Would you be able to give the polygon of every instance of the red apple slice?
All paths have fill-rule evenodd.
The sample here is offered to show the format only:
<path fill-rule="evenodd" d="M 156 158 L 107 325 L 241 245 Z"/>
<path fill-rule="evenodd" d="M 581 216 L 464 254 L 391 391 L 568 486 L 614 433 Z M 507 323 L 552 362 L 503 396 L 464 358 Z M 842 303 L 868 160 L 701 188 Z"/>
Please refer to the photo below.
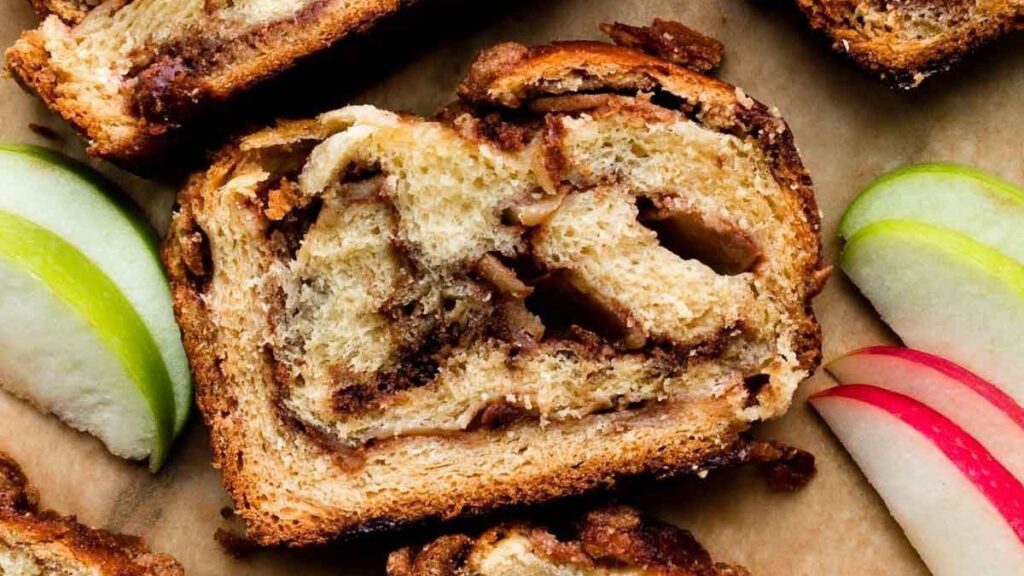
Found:
<path fill-rule="evenodd" d="M 874 386 L 848 385 L 836 387 L 813 396 L 810 401 L 846 448 L 879 494 L 935 576 L 1018 576 L 1024 572 L 1024 486 L 976 440 L 943 415 L 912 398 Z"/>
<path fill-rule="evenodd" d="M 933 355 L 911 349 L 888 346 L 862 348 L 827 364 L 826 370 L 842 384 L 866 383 L 884 388 L 913 398 L 951 419 L 965 431 L 976 439 L 1019 480 L 1024 481 L 1024 408 L 999 388 L 956 364 Z"/>

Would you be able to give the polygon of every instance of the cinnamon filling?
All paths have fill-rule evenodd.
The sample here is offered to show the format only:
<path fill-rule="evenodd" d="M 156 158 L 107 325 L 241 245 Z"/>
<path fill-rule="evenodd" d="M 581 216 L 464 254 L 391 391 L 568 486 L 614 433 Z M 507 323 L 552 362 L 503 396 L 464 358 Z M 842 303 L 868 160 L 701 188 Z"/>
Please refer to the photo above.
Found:
<path fill-rule="evenodd" d="M 772 201 L 780 195 L 765 158 L 738 137 L 705 129 L 681 113 L 661 108 L 644 98 L 586 97 L 541 101 L 540 107 L 579 115 L 548 114 L 546 125 L 531 121 L 533 135 L 522 149 L 508 149 L 440 124 L 406 119 L 366 107 L 350 107 L 320 119 L 334 131 L 310 153 L 304 164 L 267 189 L 257 210 L 281 234 L 283 250 L 265 278 L 281 294 L 282 306 L 271 314 L 282 406 L 291 417 L 349 451 L 393 437 L 449 434 L 582 418 L 610 411 L 630 411 L 651 403 L 699 401 L 728 395 L 755 409 L 760 390 L 798 361 L 779 353 L 785 299 L 764 277 L 789 264 L 768 259 L 766 245 L 785 243 Z M 647 109 L 638 124 L 636 109 Z"/>

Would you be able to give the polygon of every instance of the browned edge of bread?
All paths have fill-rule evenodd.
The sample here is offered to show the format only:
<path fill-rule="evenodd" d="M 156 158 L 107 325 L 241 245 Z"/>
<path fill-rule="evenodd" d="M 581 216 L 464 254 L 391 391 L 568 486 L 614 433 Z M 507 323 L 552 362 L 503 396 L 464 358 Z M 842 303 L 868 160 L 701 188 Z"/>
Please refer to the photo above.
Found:
<path fill-rule="evenodd" d="M 669 477 L 698 472 L 747 460 L 750 444 L 740 436 L 747 426 L 726 424 L 714 445 L 692 446 L 680 439 L 665 443 L 644 459 L 617 466 L 596 459 L 544 484 L 490 490 L 456 501 L 446 501 L 376 518 L 372 517 L 344 525 L 323 521 L 287 524 L 264 515 L 254 503 L 260 490 L 242 476 L 243 463 L 259 462 L 260 454 L 243 452 L 238 430 L 221 425 L 222 418 L 233 410 L 238 392 L 222 371 L 218 345 L 218 329 L 205 310 L 202 294 L 196 289 L 212 272 L 203 232 L 189 206 L 201 201 L 206 180 L 224 178 L 244 154 L 236 143 L 219 152 L 208 172 L 194 175 L 181 194 L 177 210 L 162 252 L 170 278 L 176 311 L 196 380 L 198 404 L 210 427 L 216 466 L 222 470 L 226 487 L 233 497 L 239 514 L 246 519 L 250 537 L 259 544 L 301 546 L 331 541 L 336 538 L 389 530 L 438 519 L 481 514 L 504 508 L 538 503 L 555 498 L 603 490 L 626 478 L 646 475 Z M 818 256 L 804 271 L 807 316 L 802 325 L 796 352 L 802 365 L 812 371 L 820 361 L 820 331 L 810 307 L 811 298 L 819 292 L 831 271 L 820 258 L 820 215 L 815 202 L 810 177 L 801 162 L 789 128 L 777 114 L 731 85 L 634 50 L 595 42 L 567 42 L 531 48 L 515 44 L 502 44 L 485 51 L 459 89 L 461 105 L 485 113 L 514 113 L 533 98 L 574 92 L 553 82 L 535 82 L 539 78 L 561 79 L 577 76 L 586 77 L 583 92 L 673 92 L 668 83 L 685 87 L 696 99 L 678 103 L 707 125 L 722 132 L 753 136 L 768 156 L 774 178 L 798 198 L 811 229 L 804 241 Z M 438 507 L 432 514 L 421 511 Z"/>
<path fill-rule="evenodd" d="M 58 559 L 79 565 L 103 575 L 116 576 L 180 576 L 184 574 L 182 567 L 171 557 L 165 554 L 151 553 L 140 538 L 116 534 L 82 525 L 74 518 L 39 509 L 37 492 L 28 482 L 19 465 L 6 454 L 0 453 L 0 554 L 6 549 L 24 549 L 30 557 L 38 550 L 51 560 Z"/>
<path fill-rule="evenodd" d="M 544 565 L 525 575 L 553 573 L 560 568 L 577 573 L 603 574 L 608 569 L 627 570 L 632 569 L 663 576 L 746 576 L 750 573 L 742 567 L 713 561 L 710 555 L 688 531 L 642 514 L 638 510 L 624 506 L 612 506 L 587 512 L 577 519 L 566 522 L 568 530 L 559 530 L 557 535 L 547 528 L 529 523 L 510 523 L 499 525 L 474 538 L 464 534 L 447 535 L 421 546 L 401 548 L 388 557 L 387 576 L 457 576 L 482 572 L 481 565 L 498 544 L 511 537 L 528 544 L 526 553 L 536 557 Z"/>
<path fill-rule="evenodd" d="M 975 2 L 964 0 L 949 0 L 926 2 L 907 0 L 888 2 L 855 3 L 848 0 L 795 0 L 813 29 L 827 36 L 835 51 L 847 55 L 859 65 L 876 76 L 889 86 L 903 90 L 916 88 L 933 75 L 948 71 L 969 54 L 1003 35 L 1019 30 L 1024 26 L 1024 7 L 1006 0 L 989 3 L 985 8 L 993 13 L 964 17 L 962 11 L 971 9 L 968 5 Z M 920 41 L 899 37 L 894 31 L 870 36 L 853 11 L 861 4 L 871 5 L 867 10 L 888 11 L 897 14 L 907 10 L 925 7 L 942 13 L 933 24 L 942 31 L 935 37 Z"/>
<path fill-rule="evenodd" d="M 25 31 L 18 43 L 5 52 L 5 67 L 23 87 L 39 96 L 45 103 L 87 139 L 89 153 L 127 166 L 144 165 L 176 142 L 179 132 L 200 113 L 223 103 L 292 67 L 302 59 L 326 50 L 348 36 L 366 31 L 382 20 L 413 4 L 418 0 L 381 0 L 362 10 L 345 8 L 343 0 L 316 0 L 302 9 L 295 17 L 262 25 L 228 41 L 215 41 L 204 38 L 186 38 L 168 47 L 169 53 L 158 56 L 133 77 L 130 89 L 125 81 L 125 114 L 135 124 L 131 137 L 113 140 L 102 137 L 103 125 L 65 86 L 59 72 L 51 65 L 42 29 Z M 74 23 L 81 19 L 74 14 L 81 3 L 55 0 L 32 0 L 41 12 L 53 11 L 58 17 Z"/>
<path fill-rule="evenodd" d="M 33 8 L 40 17 L 45 17 L 51 15 L 55 15 L 65 22 L 72 25 L 80 22 L 90 10 L 98 5 L 103 0 L 29 0 Z"/>

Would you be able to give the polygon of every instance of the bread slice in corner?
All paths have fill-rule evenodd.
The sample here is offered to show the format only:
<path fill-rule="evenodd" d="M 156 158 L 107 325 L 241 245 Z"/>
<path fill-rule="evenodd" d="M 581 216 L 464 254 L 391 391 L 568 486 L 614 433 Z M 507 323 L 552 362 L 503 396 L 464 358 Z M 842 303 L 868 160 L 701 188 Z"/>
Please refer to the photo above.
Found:
<path fill-rule="evenodd" d="M 198 403 L 211 428 L 215 458 L 252 539 L 263 545 L 298 545 L 598 490 L 631 476 L 691 474 L 735 462 L 749 448 L 741 435 L 755 422 L 784 414 L 796 387 L 820 362 L 820 333 L 809 304 L 829 273 L 820 262 L 819 216 L 810 182 L 784 120 L 736 87 L 641 52 L 601 43 L 579 42 L 536 47 L 502 43 L 481 55 L 459 90 L 460 99 L 433 121 L 365 106 L 344 107 L 313 120 L 287 122 L 243 138 L 227 148 L 182 191 L 164 248 L 177 314 L 197 382 Z"/>
<path fill-rule="evenodd" d="M 283 0 L 279 1 L 173 0 L 107 0 L 82 16 L 81 11 L 93 4 L 88 0 L 35 0 L 35 5 L 45 12 L 54 12 L 37 29 L 25 32 L 5 54 L 6 67 L 21 84 L 39 95 L 47 104 L 87 138 L 89 153 L 129 165 L 147 163 L 170 145 L 183 128 L 187 128 L 199 112 L 224 101 L 291 67 L 301 58 L 324 50 L 351 34 L 365 29 L 415 0 Z"/>
<path fill-rule="evenodd" d="M 492 528 L 475 538 L 462 534 L 445 536 L 421 546 L 400 549 L 388 557 L 387 576 L 549 576 L 553 575 L 592 576 L 628 575 L 633 576 L 749 576 L 749 572 L 742 567 L 713 561 L 710 555 L 689 532 L 642 514 L 633 508 L 617 506 L 592 511 L 575 520 L 561 523 L 569 529 L 553 533 L 549 528 L 523 523 L 508 523 Z"/>
<path fill-rule="evenodd" d="M 1024 3 L 1011 0 L 998 0 L 983 2 L 971 0 L 917 1 L 863 0 L 795 0 L 814 29 L 830 37 L 834 50 L 848 55 L 859 64 L 892 86 L 902 89 L 913 89 L 935 74 L 948 70 L 968 54 L 983 45 L 1003 35 L 1020 29 L 1024 18 Z"/>
<path fill-rule="evenodd" d="M 0 453 L 0 574 L 16 576 L 82 575 L 111 576 L 135 575 L 140 576 L 183 576 L 184 572 L 180 565 L 168 555 L 150 552 L 140 539 L 91 528 L 78 523 L 74 517 L 65 517 L 52 512 L 38 510 L 36 490 L 30 486 L 18 464 L 5 454 Z"/>

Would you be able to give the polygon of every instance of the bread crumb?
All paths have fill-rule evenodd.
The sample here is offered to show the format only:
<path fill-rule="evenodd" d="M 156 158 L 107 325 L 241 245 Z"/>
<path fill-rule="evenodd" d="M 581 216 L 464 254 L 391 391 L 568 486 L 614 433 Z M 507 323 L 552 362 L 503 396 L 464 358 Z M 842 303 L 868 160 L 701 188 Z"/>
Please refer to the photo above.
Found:
<path fill-rule="evenodd" d="M 752 109 L 755 103 L 753 99 L 748 96 L 742 88 L 736 86 L 735 93 L 737 100 L 745 109 Z"/>

